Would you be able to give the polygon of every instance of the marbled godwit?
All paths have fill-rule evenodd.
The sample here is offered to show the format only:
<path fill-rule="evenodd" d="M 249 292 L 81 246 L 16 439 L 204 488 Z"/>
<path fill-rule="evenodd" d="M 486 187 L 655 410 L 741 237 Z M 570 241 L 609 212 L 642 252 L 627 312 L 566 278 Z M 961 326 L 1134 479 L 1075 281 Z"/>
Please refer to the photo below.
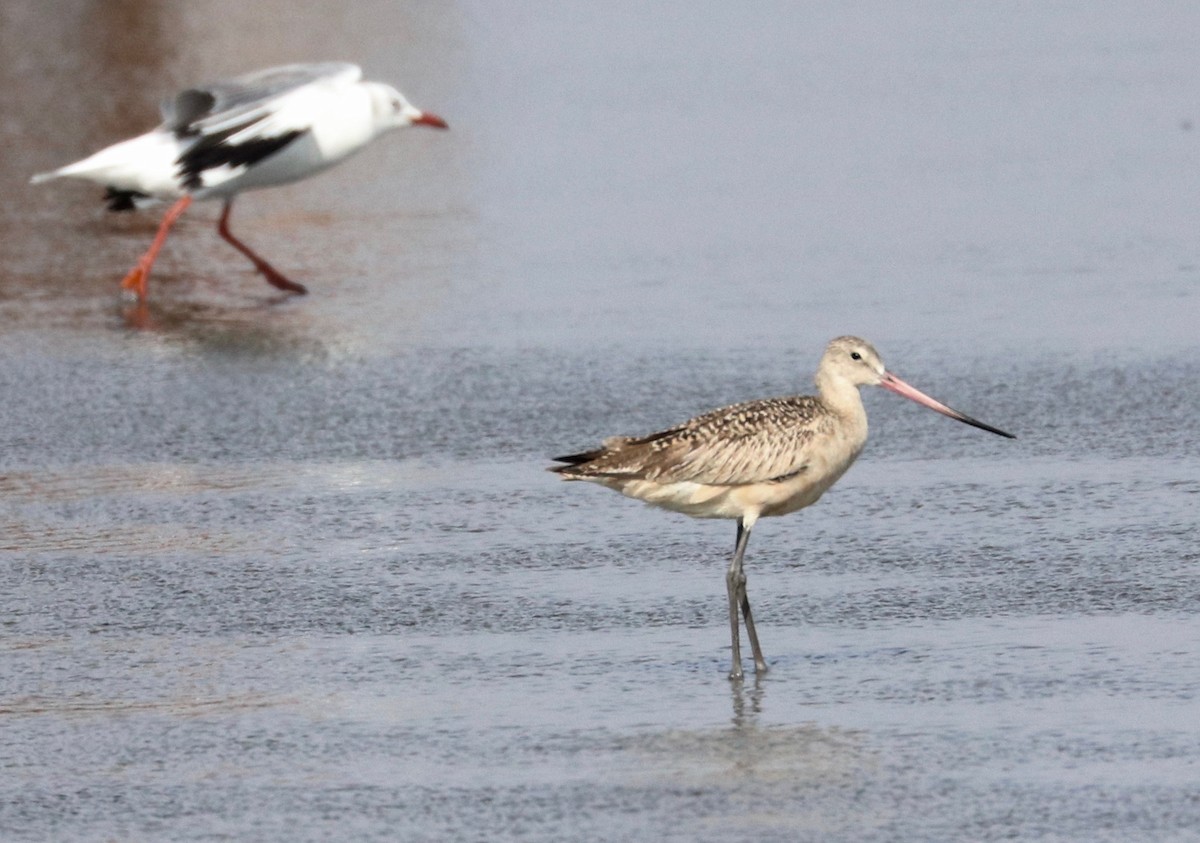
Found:
<path fill-rule="evenodd" d="M 157 201 L 176 200 L 164 216 L 153 243 L 121 283 L 144 301 L 149 272 L 173 224 L 196 198 L 225 200 L 218 227 L 219 235 L 245 255 L 270 284 L 281 290 L 303 294 L 307 289 L 285 277 L 231 233 L 228 224 L 233 198 L 240 191 L 284 184 L 311 176 L 345 159 L 388 130 L 413 125 L 447 128 L 441 117 L 416 109 L 397 90 L 385 84 L 361 81 L 361 69 L 353 64 L 331 62 L 270 68 L 236 78 L 186 90 L 162 104 L 163 124 L 150 132 L 110 146 L 81 161 L 33 177 L 34 184 L 59 177 L 81 178 L 105 186 L 109 210 L 122 211 Z"/>
<path fill-rule="evenodd" d="M 784 515 L 811 505 L 844 474 L 865 446 L 869 426 L 859 390 L 860 386 L 880 386 L 959 421 L 1007 438 L 1016 438 L 934 400 L 887 371 L 877 351 L 863 339 L 844 335 L 828 343 L 815 377 L 818 395 L 762 399 L 720 408 L 663 431 L 641 437 L 608 437 L 597 450 L 553 458 L 567 464 L 550 468 L 567 479 L 592 481 L 653 505 L 695 517 L 737 519 L 737 540 L 726 578 L 732 643 L 731 679 L 742 679 L 739 632 L 739 606 L 745 625 L 758 675 L 768 670 L 754 627 L 742 563 L 751 530 L 759 517 Z"/>

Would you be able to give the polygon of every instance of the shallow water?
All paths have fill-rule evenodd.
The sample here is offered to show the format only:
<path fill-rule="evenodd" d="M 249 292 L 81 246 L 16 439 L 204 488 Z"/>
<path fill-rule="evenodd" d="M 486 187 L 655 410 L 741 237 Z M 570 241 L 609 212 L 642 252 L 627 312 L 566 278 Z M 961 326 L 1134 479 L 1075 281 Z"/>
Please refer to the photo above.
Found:
<path fill-rule="evenodd" d="M 212 209 L 198 208 L 169 244 L 144 311 L 118 299 L 115 284 L 154 229 L 154 216 L 106 217 L 88 187 L 44 185 L 0 209 L 0 595 L 0 837 L 6 840 L 249 839 L 1200 840 L 1198 697 L 1200 426 L 1194 377 L 1197 204 L 1190 11 L 1163 5 L 1153 14 L 960 11 L 958 4 L 766 7 L 756 16 L 691 5 L 357 5 L 341 14 L 302 4 L 270 45 L 249 37 L 273 4 L 142 4 L 153 16 L 41 16 L 35 3 L 5 6 L 0 62 L 10 185 L 152 120 L 156 98 L 179 83 L 282 60 L 353 56 L 450 121 L 453 131 L 388 138 L 321 180 L 240 200 L 240 233 L 309 286 L 312 296 L 281 302 L 212 233 Z M 644 433 L 729 401 L 805 390 L 825 340 L 850 331 L 869 336 L 906 380 L 1020 438 L 1006 442 L 872 390 L 872 441 L 860 461 L 816 507 L 756 526 L 746 565 L 769 674 L 730 685 L 723 577 L 735 527 L 666 513 L 543 472 L 548 458 L 615 433 Z M 137 61 L 82 32 L 99 27 L 164 46 Z M 76 45 L 55 57 L 16 48 L 21 38 Z"/>

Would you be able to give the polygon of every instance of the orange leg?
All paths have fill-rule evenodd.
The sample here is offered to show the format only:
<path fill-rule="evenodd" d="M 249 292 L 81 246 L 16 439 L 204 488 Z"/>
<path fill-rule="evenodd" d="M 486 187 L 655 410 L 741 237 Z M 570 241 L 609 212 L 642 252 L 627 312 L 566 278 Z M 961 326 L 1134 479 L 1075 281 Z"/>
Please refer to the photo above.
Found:
<path fill-rule="evenodd" d="M 267 282 L 279 289 L 305 295 L 308 290 L 303 286 L 288 279 L 280 273 L 232 234 L 229 229 L 228 224 L 233 199 L 226 199 L 218 226 L 218 233 L 228 242 L 249 258 L 256 268 L 265 278 Z"/>
<path fill-rule="evenodd" d="M 166 213 L 151 245 L 139 260 L 133 269 L 126 275 L 121 284 L 122 288 L 136 292 L 139 301 L 145 301 L 147 294 L 147 281 L 152 267 L 172 226 L 190 205 L 193 200 L 191 196 L 183 196 Z"/>

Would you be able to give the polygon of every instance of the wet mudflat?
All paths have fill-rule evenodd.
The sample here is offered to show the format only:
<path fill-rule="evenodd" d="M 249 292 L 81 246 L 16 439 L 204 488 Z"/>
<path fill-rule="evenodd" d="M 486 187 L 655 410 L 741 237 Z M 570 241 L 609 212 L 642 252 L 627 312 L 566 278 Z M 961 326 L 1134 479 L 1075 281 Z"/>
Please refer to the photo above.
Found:
<path fill-rule="evenodd" d="M 314 292 L 282 302 L 213 233 L 214 208 L 197 208 L 165 252 L 144 311 L 117 297 L 116 282 L 154 230 L 155 216 L 105 217 L 88 187 L 25 188 L 0 214 L 0 595 L 0 836 L 7 840 L 246 839 L 1101 840 L 1196 839 L 1197 829 L 1200 449 L 1195 376 L 1197 177 L 1191 47 L 1177 40 L 1193 13 L 1123 16 L 1029 10 L 1027 18 L 955 13 L 955 4 L 806 13 L 786 3 L 749 18 L 724 8 L 565 5 L 516 7 L 361 4 L 337 17 L 315 3 L 266 48 L 248 35 L 270 13 L 217 3 L 142 5 L 163 57 L 133 61 L 84 36 L 63 56 L 16 50 L 19 42 L 96 30 L 99 20 L 39 17 L 36 4 L 7 6 L 2 59 L 10 184 L 120 136 L 118 122 L 152 120 L 156 99 L 180 83 L 283 60 L 354 57 L 451 122 L 451 133 L 391 137 L 318 181 L 241 200 L 242 234 Z M 934 395 L 1021 438 L 1004 442 L 875 391 L 867 395 L 873 438 L 861 460 L 815 508 L 757 526 L 746 566 L 770 674 L 730 685 L 723 577 L 734 525 L 690 520 L 544 473 L 547 458 L 615 433 L 645 432 L 734 400 L 805 390 L 825 340 L 850 331 L 873 339 L 894 371 Z M 113 83 L 76 99 L 80 75 Z"/>

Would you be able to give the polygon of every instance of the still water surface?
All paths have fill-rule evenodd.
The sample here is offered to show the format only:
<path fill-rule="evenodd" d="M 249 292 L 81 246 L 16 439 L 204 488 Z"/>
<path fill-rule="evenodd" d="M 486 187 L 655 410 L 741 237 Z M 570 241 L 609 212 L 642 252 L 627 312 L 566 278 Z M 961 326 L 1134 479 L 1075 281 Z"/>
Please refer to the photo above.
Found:
<path fill-rule="evenodd" d="M 838 9 L 779 3 L 750 14 L 717 4 L 490 5 L 292 4 L 272 44 L 253 37 L 280 9 L 210 1 L 45 17 L 34 2 L 8 4 L 0 31 L 5 179 L 16 198 L 0 211 L 0 595 L 0 837 L 6 840 L 784 840 L 1200 840 L 1198 668 L 1200 433 L 1196 379 L 1198 173 L 1193 54 L 1182 34 L 1198 14 L 1163 3 L 1154 14 L 876 3 Z M 282 303 L 213 235 L 214 208 L 196 208 L 164 253 L 148 313 L 133 314 L 115 284 L 154 229 L 155 217 L 109 218 L 86 187 L 21 188 L 25 177 L 153 122 L 156 99 L 179 84 L 282 60 L 352 57 L 452 123 L 452 132 L 396 135 L 319 181 L 241 200 L 241 234 L 314 292 Z M 759 524 L 747 559 L 749 584 L 771 672 L 730 685 L 723 574 L 735 527 L 656 511 L 542 471 L 549 457 L 615 433 L 644 433 L 729 401 L 806 390 L 824 342 L 847 331 L 870 337 L 902 378 L 1020 438 L 1005 442 L 871 390 L 872 441 L 857 466 L 812 510 Z M 50 37 L 73 47 L 56 55 L 21 47 Z M 159 50 L 121 51 L 122 37 Z"/>

